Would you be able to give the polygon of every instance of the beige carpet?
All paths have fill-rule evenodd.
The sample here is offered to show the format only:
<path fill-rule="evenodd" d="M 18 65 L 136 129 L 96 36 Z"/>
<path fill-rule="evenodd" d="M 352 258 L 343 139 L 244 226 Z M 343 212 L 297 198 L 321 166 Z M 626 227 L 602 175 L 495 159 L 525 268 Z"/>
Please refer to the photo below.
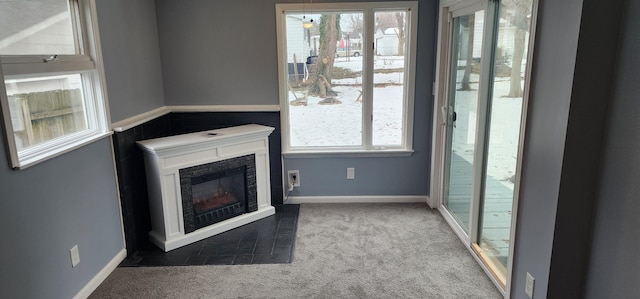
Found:
<path fill-rule="evenodd" d="M 500 294 L 439 214 L 420 204 L 305 204 L 301 206 L 293 260 L 292 264 L 131 268 L 117 268 L 90 298 L 501 298 Z"/>

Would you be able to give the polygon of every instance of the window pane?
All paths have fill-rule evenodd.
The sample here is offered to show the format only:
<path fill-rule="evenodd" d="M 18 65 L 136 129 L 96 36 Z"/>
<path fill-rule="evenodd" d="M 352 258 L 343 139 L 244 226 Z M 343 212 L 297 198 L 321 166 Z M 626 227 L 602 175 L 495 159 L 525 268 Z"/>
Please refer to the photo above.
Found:
<path fill-rule="evenodd" d="M 407 16 L 405 11 L 387 11 L 375 13 L 376 28 L 374 36 L 375 44 L 374 72 L 373 77 L 374 82 L 373 97 L 373 146 L 398 146 L 402 145 L 405 90 L 404 84 L 406 43 L 406 26 Z"/>
<path fill-rule="evenodd" d="M 314 12 L 313 14 L 287 13 L 285 18 L 286 26 L 286 51 L 288 75 L 287 89 L 288 88 L 290 143 L 292 147 L 310 147 L 333 146 L 338 147 L 362 145 L 362 77 L 363 63 L 361 53 L 363 13 L 328 13 Z"/>
<path fill-rule="evenodd" d="M 493 92 L 490 101 L 490 114 L 485 176 L 480 236 L 479 243 L 481 247 L 494 263 L 503 276 L 507 275 L 507 260 L 510 246 L 511 218 L 514 195 L 514 186 L 518 153 L 519 139 L 525 78 L 525 70 L 527 66 L 527 53 L 530 28 L 532 1 L 528 0 L 519 1 L 513 0 L 505 0 L 500 3 L 500 19 L 497 31 L 497 40 L 494 65 L 494 69 L 491 88 Z"/>
<path fill-rule="evenodd" d="M 13 129 L 17 147 L 19 151 L 50 140 L 88 129 L 85 114 L 85 109 L 83 97 L 82 79 L 80 74 L 43 77 L 38 78 L 5 80 Z"/>
<path fill-rule="evenodd" d="M 44 54 L 76 54 L 75 40 L 68 0 L 34 0 L 28 1 L 0 0 L 0 55 L 21 55 Z"/>
<path fill-rule="evenodd" d="M 478 164 L 474 159 L 476 148 L 475 144 L 477 136 L 476 123 L 478 112 L 478 104 L 481 99 L 481 95 L 478 90 L 485 80 L 481 75 L 482 39 L 485 28 L 484 23 L 485 10 L 481 10 L 466 15 L 462 15 L 453 19 L 452 41 L 450 50 L 451 58 L 449 85 L 446 145 L 445 178 L 444 191 L 444 204 L 456 221 L 467 234 L 470 227 L 470 218 L 473 188 L 474 169 Z"/>

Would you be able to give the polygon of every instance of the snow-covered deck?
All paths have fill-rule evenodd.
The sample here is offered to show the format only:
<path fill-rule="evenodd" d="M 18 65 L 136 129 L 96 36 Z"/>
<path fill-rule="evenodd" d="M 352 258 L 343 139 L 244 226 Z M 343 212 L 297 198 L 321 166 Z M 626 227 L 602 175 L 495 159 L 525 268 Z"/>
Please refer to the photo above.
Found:
<path fill-rule="evenodd" d="M 484 212 L 482 213 L 481 226 L 482 227 L 480 236 L 482 248 L 490 252 L 505 264 L 509 249 L 511 216 L 513 191 L 502 183 L 489 175 L 486 182 L 484 201 Z M 448 206 L 453 215 L 468 227 L 471 192 L 470 183 L 471 185 L 472 164 L 453 152 L 452 159 L 452 175 L 450 183 L 450 189 Z"/>

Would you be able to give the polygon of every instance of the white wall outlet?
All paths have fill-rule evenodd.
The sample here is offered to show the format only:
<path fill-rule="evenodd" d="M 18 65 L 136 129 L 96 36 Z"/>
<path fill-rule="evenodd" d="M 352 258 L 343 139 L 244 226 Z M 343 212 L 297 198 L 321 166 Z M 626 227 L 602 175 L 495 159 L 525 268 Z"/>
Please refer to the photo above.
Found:
<path fill-rule="evenodd" d="M 292 188 L 293 187 L 300 187 L 300 175 L 299 170 L 288 170 L 288 185 L 291 192 Z"/>
<path fill-rule="evenodd" d="M 72 267 L 74 267 L 79 264 L 80 260 L 78 245 L 74 245 L 70 250 L 70 255 L 71 259 Z"/>
<path fill-rule="evenodd" d="M 347 168 L 347 179 L 355 179 L 355 168 Z"/>
<path fill-rule="evenodd" d="M 529 273 L 527 271 L 526 280 L 525 291 L 526 295 L 530 298 L 533 298 L 534 283 L 535 281 L 534 277 Z"/>

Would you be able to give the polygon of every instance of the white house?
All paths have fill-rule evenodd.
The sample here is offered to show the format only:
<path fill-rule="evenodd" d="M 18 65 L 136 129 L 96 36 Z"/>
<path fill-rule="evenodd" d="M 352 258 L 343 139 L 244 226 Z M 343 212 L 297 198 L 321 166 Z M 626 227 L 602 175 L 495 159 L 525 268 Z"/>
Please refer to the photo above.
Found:
<path fill-rule="evenodd" d="M 291 81 L 295 76 L 294 65 L 297 65 L 297 73 L 300 79 L 304 78 L 305 70 L 305 64 L 307 57 L 311 55 L 311 41 L 309 29 L 302 27 L 305 23 L 305 18 L 310 18 L 309 16 L 297 15 L 287 15 L 286 20 L 286 48 L 289 77 Z"/>
<path fill-rule="evenodd" d="M 299 15 L 287 15 L 286 22 L 286 34 L 287 60 L 288 63 L 294 63 L 294 54 L 296 63 L 301 63 L 306 62 L 306 59 L 311 53 L 310 35 L 307 29 L 303 27 L 305 16 Z M 305 17 L 309 19 L 309 16 Z"/>
<path fill-rule="evenodd" d="M 398 46 L 399 40 L 397 35 L 396 28 L 388 28 L 383 33 L 380 29 L 375 35 L 374 39 L 375 37 L 376 54 L 384 56 L 393 56 L 398 55 Z"/>

